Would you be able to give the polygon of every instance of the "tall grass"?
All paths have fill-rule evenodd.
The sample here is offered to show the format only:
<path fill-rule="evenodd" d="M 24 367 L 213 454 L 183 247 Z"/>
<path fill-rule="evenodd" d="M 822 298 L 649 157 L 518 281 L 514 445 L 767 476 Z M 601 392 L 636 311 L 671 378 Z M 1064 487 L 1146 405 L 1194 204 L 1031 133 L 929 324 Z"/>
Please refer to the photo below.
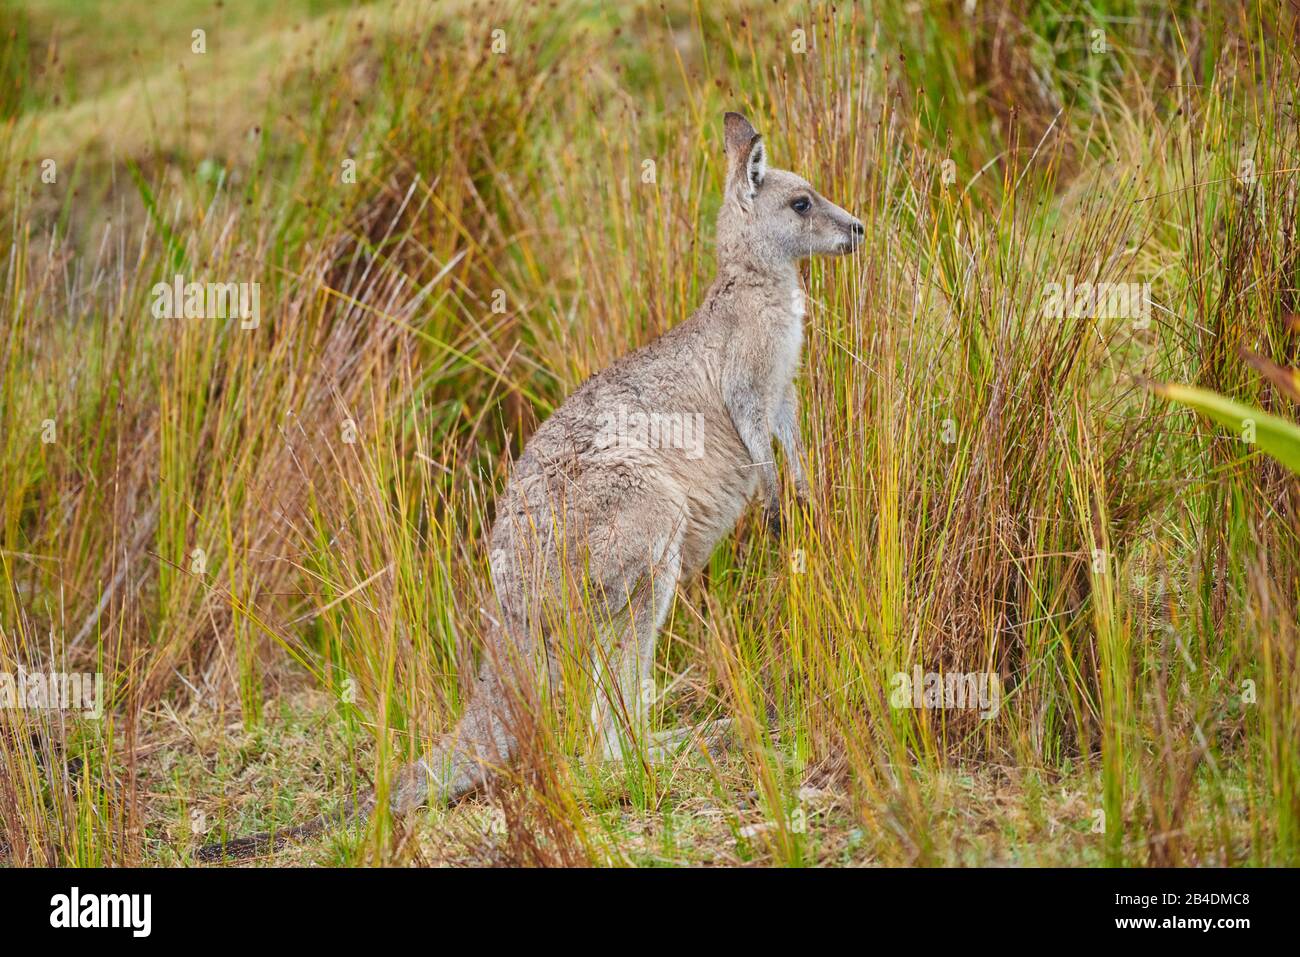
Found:
<path fill-rule="evenodd" d="M 350 14 L 332 26 L 349 69 L 298 76 L 307 107 L 287 129 L 269 124 L 213 178 L 199 151 L 161 160 L 142 141 L 134 178 L 119 161 L 87 162 L 78 177 L 114 183 L 112 205 L 72 202 L 34 175 L 40 128 L 8 127 L 0 330 L 0 671 L 103 670 L 112 698 L 100 723 L 33 710 L 0 710 L 0 824 L 11 861 L 30 864 L 186 861 L 194 835 L 167 828 L 200 810 L 229 833 L 291 822 L 376 781 L 451 724 L 474 672 L 493 502 L 528 434 L 585 377 L 690 315 L 711 276 L 710 227 L 720 198 L 722 111 L 742 108 L 767 138 L 769 155 L 864 220 L 868 241 L 851 259 L 808 266 L 809 322 L 801 389 L 813 497 L 775 541 L 749 518 L 680 595 L 661 640 L 653 720 L 667 727 L 732 715 L 739 742 L 730 756 L 600 769 L 582 765 L 591 661 L 576 667 L 563 698 L 530 709 L 522 763 L 491 794 L 505 827 L 464 836 L 475 860 L 526 863 L 633 863 L 697 859 L 679 820 L 702 802 L 719 810 L 725 858 L 798 865 L 846 858 L 902 865 L 989 862 L 1293 864 L 1300 860 L 1295 482 L 1239 438 L 1217 434 L 1135 386 L 1135 377 L 1195 382 L 1256 402 L 1277 402 L 1235 358 L 1242 343 L 1284 361 L 1295 347 L 1282 322 L 1297 306 L 1294 18 L 1266 5 L 1096 4 L 1088 21 L 1040 4 L 931 4 L 918 16 L 890 3 L 780 9 L 761 4 L 569 5 L 562 19 L 503 3 L 470 22 L 403 3 Z M 218 725 L 255 735 L 277 721 L 268 707 L 304 685 L 324 690 L 341 740 L 300 774 L 228 775 L 188 728 L 215 709 Z M 199 280 L 261 282 L 262 323 L 152 319 L 150 287 L 178 272 Z M 1004 696 L 998 714 L 898 707 L 890 683 L 917 665 L 923 672 L 996 674 Z M 1047 288 L 1066 281 L 1151 283 L 1152 320 L 1050 315 Z M 351 864 L 426 860 L 428 844 L 385 819 L 328 852 Z M 204 773 L 158 797 L 159 723 L 185 729 Z M 655 852 L 632 838 L 623 808 L 657 822 Z M 455 816 L 433 811 L 433 833 L 453 833 Z"/>

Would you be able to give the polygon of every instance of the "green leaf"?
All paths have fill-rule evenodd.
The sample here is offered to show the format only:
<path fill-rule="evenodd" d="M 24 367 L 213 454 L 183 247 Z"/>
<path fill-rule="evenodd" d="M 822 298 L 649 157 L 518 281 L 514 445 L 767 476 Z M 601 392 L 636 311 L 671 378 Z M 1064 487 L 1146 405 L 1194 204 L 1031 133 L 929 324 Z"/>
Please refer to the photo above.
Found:
<path fill-rule="evenodd" d="M 1255 442 L 1260 448 L 1295 473 L 1300 474 L 1300 426 L 1266 412 L 1211 391 L 1184 385 L 1151 383 L 1149 387 L 1157 394 L 1189 407 L 1222 425 L 1234 430 L 1241 436 L 1245 433 L 1247 422 L 1254 422 Z"/>

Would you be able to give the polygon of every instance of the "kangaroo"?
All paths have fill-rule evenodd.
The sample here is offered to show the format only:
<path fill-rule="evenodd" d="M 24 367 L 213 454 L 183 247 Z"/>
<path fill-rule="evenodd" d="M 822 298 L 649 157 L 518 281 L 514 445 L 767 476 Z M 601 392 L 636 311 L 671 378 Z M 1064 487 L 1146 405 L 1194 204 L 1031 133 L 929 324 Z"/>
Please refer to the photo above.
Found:
<path fill-rule="evenodd" d="M 596 597 L 610 649 L 601 660 L 607 672 L 592 715 L 605 759 L 615 759 L 646 736 L 641 681 L 652 672 L 656 635 L 669 614 L 678 582 L 700 570 L 752 500 L 760 493 L 768 526 L 779 530 L 781 498 L 772 442 L 779 442 L 798 500 L 807 500 L 807 486 L 794 380 L 802 348 L 805 308 L 797 264 L 812 255 L 840 255 L 856 249 L 864 236 L 863 223 L 819 194 L 795 173 L 768 168 L 764 143 L 745 116 L 730 111 L 725 115 L 726 189 L 716 226 L 717 274 L 698 309 L 683 323 L 587 380 L 536 430 L 516 464 L 490 535 L 490 573 L 496 600 L 488 625 L 483 661 L 465 711 L 457 726 L 423 758 L 401 769 L 388 796 L 391 813 L 401 817 L 423 804 L 449 804 L 483 785 L 517 756 L 516 719 L 526 697 L 519 662 L 551 658 L 547 611 L 574 612 L 566 580 L 581 579 Z M 341 812 L 294 828 L 199 848 L 200 860 L 263 852 L 374 811 L 374 793 Z M 700 424 L 697 447 L 687 452 L 641 436 L 611 435 L 610 422 L 641 423 L 663 416 L 690 416 Z"/>

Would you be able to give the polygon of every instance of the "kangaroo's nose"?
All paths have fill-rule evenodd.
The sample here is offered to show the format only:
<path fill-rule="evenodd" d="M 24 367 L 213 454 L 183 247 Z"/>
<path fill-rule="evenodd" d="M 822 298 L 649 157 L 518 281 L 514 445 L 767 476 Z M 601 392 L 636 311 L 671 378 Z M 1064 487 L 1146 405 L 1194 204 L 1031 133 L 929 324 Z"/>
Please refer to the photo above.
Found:
<path fill-rule="evenodd" d="M 863 237 L 865 233 L 865 228 L 862 222 L 855 220 L 851 224 L 850 229 L 853 235 L 859 238 Z"/>

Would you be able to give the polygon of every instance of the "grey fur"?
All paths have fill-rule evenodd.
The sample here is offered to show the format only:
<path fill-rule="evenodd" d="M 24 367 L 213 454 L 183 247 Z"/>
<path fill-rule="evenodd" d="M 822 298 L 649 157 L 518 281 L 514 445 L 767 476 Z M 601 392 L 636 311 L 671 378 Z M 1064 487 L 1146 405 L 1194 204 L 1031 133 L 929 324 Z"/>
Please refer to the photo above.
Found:
<path fill-rule="evenodd" d="M 399 816 L 427 802 L 449 803 L 482 785 L 517 756 L 517 717 L 532 699 L 529 676 L 536 663 L 553 662 L 549 624 L 574 609 L 569 583 L 585 581 L 602 619 L 597 630 L 611 636 L 607 680 L 593 716 L 607 758 L 644 739 L 643 681 L 650 675 L 657 632 L 668 615 L 678 581 L 698 571 L 758 493 L 771 523 L 779 519 L 779 484 L 772 443 L 779 440 L 798 498 L 807 494 L 794 379 L 802 347 L 804 308 L 797 263 L 808 256 L 848 253 L 862 241 L 863 225 L 791 172 L 768 168 L 762 140 L 744 116 L 728 112 L 724 126 L 727 163 L 726 193 L 717 223 L 717 275 L 692 317 L 583 383 L 531 437 L 500 503 L 491 538 L 491 574 L 497 604 L 490 612 L 486 653 L 465 713 L 453 731 L 424 758 L 402 769 L 391 792 L 390 807 Z M 698 415 L 703 421 L 703 455 L 643 442 L 610 442 L 603 429 L 616 409 L 660 415 Z M 283 835 L 304 837 L 340 820 L 369 814 L 373 796 L 333 819 L 321 818 Z M 267 834 L 241 842 L 261 850 L 279 845 Z M 809 203 L 802 214 L 791 206 L 798 199 Z"/>

